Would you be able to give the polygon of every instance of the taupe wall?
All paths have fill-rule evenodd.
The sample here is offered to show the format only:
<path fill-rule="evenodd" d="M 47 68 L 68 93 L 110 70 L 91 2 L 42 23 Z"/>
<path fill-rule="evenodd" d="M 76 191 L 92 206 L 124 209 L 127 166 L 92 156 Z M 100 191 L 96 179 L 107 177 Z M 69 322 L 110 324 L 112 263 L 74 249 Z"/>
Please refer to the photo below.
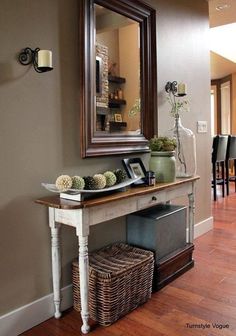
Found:
<path fill-rule="evenodd" d="M 46 209 L 34 203 L 34 199 L 46 194 L 39 184 L 43 182 L 53 182 L 58 175 L 62 173 L 86 175 L 112 168 L 120 167 L 120 157 L 80 160 L 79 137 L 79 117 L 78 66 L 80 59 L 78 44 L 78 23 L 77 0 L 0 0 L 0 39 L 1 43 L 0 64 L 0 147 L 1 159 L 0 170 L 1 182 L 0 205 L 0 315 L 30 302 L 51 292 L 50 251 L 50 241 Z M 169 108 L 164 101 L 162 95 L 166 80 L 182 80 L 188 83 L 191 112 L 183 118 L 186 126 L 195 130 L 196 120 L 210 120 L 209 93 L 209 61 L 205 35 L 207 28 L 207 1 L 201 0 L 190 4 L 189 0 L 149 0 L 151 4 L 157 8 L 158 47 L 159 129 L 172 123 L 168 113 Z M 210 135 L 197 136 L 198 154 L 198 172 L 201 176 L 201 180 L 198 184 L 196 218 L 198 222 L 210 216 L 210 191 L 209 182 L 210 178 L 209 149 Z M 33 48 L 38 47 L 53 50 L 54 71 L 44 74 L 38 74 L 32 69 L 18 65 L 17 54 L 20 49 L 28 46 Z M 123 218 L 110 223 L 105 223 L 91 229 L 90 245 L 93 249 L 113 241 L 125 239 L 125 223 Z M 77 252 L 77 242 L 72 229 L 63 227 L 62 239 L 63 243 L 62 261 L 63 265 L 63 286 L 71 282 L 70 264 Z M 148 156 L 140 156 L 147 162 Z"/>
<path fill-rule="evenodd" d="M 211 174 L 211 149 L 212 143 L 210 130 L 210 59 L 208 41 L 208 4 L 206 1 L 172 0 L 164 1 L 166 0 L 156 1 L 149 1 L 153 6 L 156 2 L 157 18 L 157 30 L 158 52 L 157 56 L 158 64 L 158 105 L 159 133 L 172 127 L 173 121 L 169 113 L 169 105 L 166 101 L 166 96 L 164 90 L 165 83 L 169 80 L 187 83 L 188 93 L 187 99 L 190 105 L 190 112 L 182 113 L 182 121 L 184 126 L 191 129 L 196 135 L 197 155 L 197 173 L 201 178 L 197 185 L 196 214 L 196 223 L 203 221 L 211 215 L 211 190 L 210 186 Z M 197 121 L 206 120 L 208 124 L 208 134 L 198 134 L 196 129 Z"/>

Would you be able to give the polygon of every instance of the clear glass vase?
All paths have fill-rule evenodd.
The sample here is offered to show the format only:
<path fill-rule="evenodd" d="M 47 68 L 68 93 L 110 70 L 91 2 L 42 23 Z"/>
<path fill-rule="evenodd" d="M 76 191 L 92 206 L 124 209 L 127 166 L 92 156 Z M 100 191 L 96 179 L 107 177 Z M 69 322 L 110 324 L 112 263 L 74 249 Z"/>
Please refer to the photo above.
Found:
<path fill-rule="evenodd" d="M 196 175 L 196 142 L 194 133 L 189 129 L 182 126 L 181 121 L 179 115 L 175 115 L 175 120 L 174 127 L 170 130 L 168 132 L 167 136 L 171 138 L 175 138 L 177 146 L 175 155 L 176 159 L 176 177 L 190 177 Z"/>

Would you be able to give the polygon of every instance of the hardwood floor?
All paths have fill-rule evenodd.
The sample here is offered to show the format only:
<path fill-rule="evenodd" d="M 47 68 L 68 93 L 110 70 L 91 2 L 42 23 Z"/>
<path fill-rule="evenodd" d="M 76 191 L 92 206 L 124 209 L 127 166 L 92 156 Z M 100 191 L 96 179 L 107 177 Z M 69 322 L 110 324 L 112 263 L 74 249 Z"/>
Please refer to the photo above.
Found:
<path fill-rule="evenodd" d="M 214 230 L 202 236 L 195 240 L 195 250 L 194 255 L 195 267 L 152 296 L 148 302 L 109 327 L 101 327 L 92 322 L 92 330 L 90 334 L 96 336 L 204 336 L 236 336 L 236 215 L 236 194 L 232 189 L 229 197 L 223 198 L 219 197 L 217 202 L 213 202 Z M 22 334 L 26 336 L 69 336 L 80 335 L 81 320 L 78 313 L 71 309 L 63 314 L 63 317 L 59 320 L 52 318 L 36 327 Z M 223 324 L 224 328 L 220 328 Z"/>

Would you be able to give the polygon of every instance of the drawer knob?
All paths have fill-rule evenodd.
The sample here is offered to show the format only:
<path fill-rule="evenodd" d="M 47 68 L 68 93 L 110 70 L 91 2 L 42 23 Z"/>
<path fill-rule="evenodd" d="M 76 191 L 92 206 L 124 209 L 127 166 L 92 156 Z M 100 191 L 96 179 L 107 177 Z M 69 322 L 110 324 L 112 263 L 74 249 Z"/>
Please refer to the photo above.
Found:
<path fill-rule="evenodd" d="M 156 196 L 152 196 L 152 201 L 156 201 L 157 199 L 157 197 Z"/>

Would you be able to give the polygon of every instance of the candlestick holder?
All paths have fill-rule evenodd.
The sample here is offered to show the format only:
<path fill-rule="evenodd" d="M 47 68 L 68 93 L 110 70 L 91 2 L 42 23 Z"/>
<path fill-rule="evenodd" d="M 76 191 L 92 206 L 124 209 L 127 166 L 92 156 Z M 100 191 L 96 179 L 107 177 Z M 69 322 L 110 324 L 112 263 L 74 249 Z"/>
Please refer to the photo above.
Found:
<path fill-rule="evenodd" d="M 186 92 L 178 92 L 177 85 L 178 85 L 177 81 L 173 81 L 173 82 L 168 81 L 165 87 L 166 92 L 170 94 L 171 93 L 176 97 L 182 97 L 186 95 Z M 185 88 L 185 86 L 183 83 L 182 86 L 183 84 Z M 179 85 L 181 85 L 180 83 Z"/>
<path fill-rule="evenodd" d="M 49 50 L 40 50 L 40 48 L 32 49 L 28 47 L 25 47 L 19 54 L 18 59 L 21 64 L 26 66 L 27 65 L 32 64 L 36 72 L 41 73 L 45 72 L 50 71 L 53 69 L 52 64 L 52 52 Z"/>

